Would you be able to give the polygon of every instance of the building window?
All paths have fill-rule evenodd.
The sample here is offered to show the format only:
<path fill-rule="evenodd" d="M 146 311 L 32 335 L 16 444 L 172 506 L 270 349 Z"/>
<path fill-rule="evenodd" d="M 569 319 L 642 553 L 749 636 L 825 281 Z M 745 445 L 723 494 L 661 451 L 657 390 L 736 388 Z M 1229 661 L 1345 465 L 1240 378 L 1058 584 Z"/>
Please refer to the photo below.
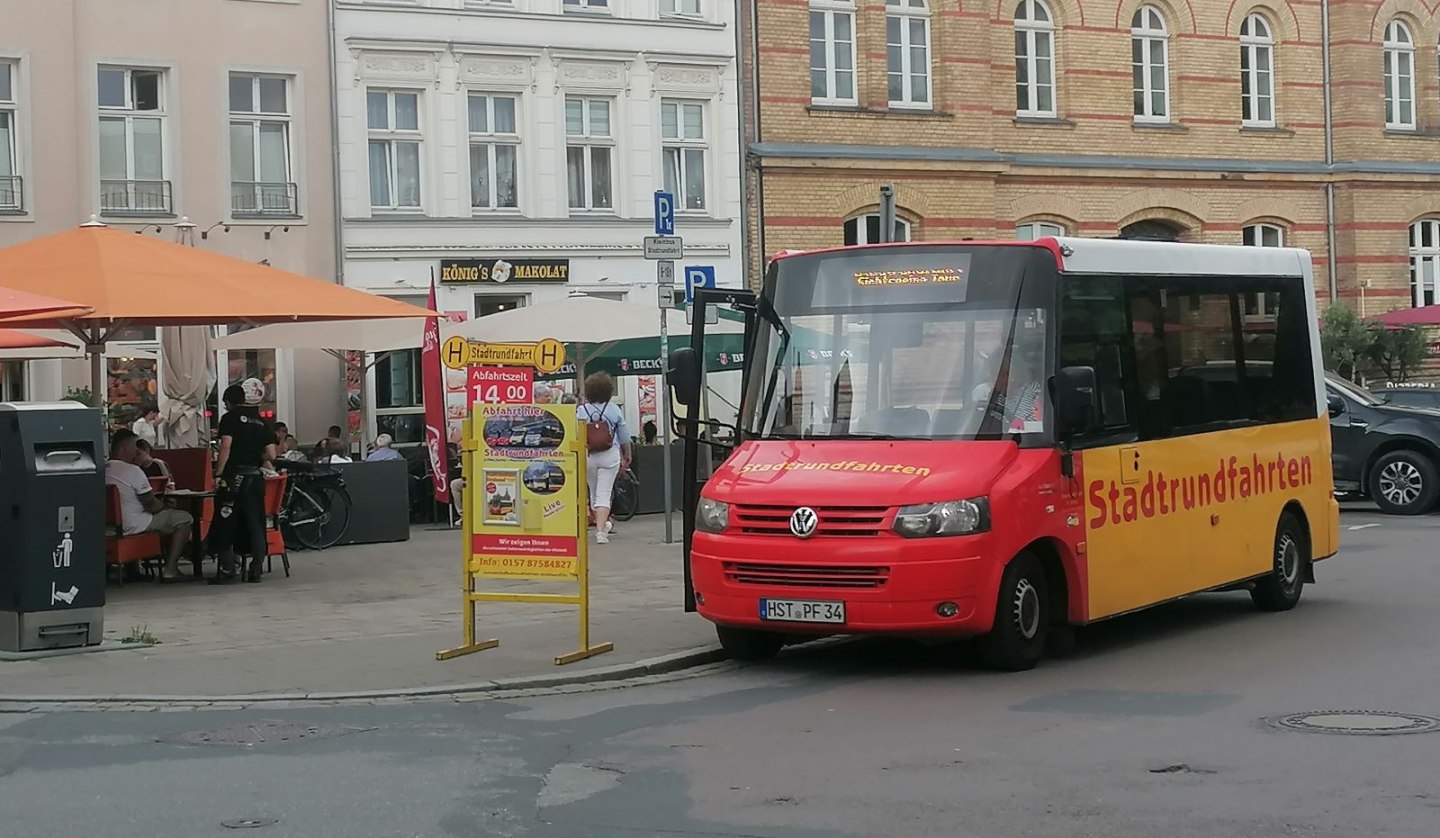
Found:
<path fill-rule="evenodd" d="M 888 100 L 891 107 L 929 107 L 931 103 L 930 58 L 930 21 L 927 0 L 887 0 L 887 58 Z"/>
<path fill-rule="evenodd" d="M 823 104 L 855 104 L 857 100 L 855 77 L 856 47 L 854 33 L 854 3 L 832 0 L 814 0 L 810 7 L 810 53 L 812 101 Z"/>
<path fill-rule="evenodd" d="M 566 12 L 609 12 L 609 0 L 564 0 L 562 9 Z"/>
<path fill-rule="evenodd" d="M 1179 226 L 1166 221 L 1155 219 L 1144 219 L 1125 226 L 1120 230 L 1120 238 L 1127 239 L 1177 242 L 1181 240 L 1183 231 Z"/>
<path fill-rule="evenodd" d="M 605 99 L 567 98 L 565 104 L 567 148 L 567 166 L 569 207 L 573 210 L 609 210 L 613 208 L 613 132 L 611 118 L 611 102 Z"/>
<path fill-rule="evenodd" d="M 844 245 L 883 244 L 881 234 L 881 222 L 879 214 L 871 213 L 849 219 L 844 222 Z M 904 242 L 910 240 L 910 223 L 903 219 L 896 217 L 891 242 Z"/>
<path fill-rule="evenodd" d="M 298 216 L 298 190 L 292 172 L 290 137 L 289 81 L 286 77 L 231 73 L 229 77 L 231 208 L 234 216 Z"/>
<path fill-rule="evenodd" d="M 518 156 L 520 140 L 517 123 L 517 101 L 516 97 L 471 93 L 468 99 L 468 122 L 472 209 L 518 209 Z"/>
<path fill-rule="evenodd" d="M 420 153 L 422 137 L 419 122 L 419 93 L 414 91 L 378 90 L 367 90 L 367 112 L 370 195 L 372 208 L 384 210 L 415 210 L 421 208 L 421 174 Z"/>
<path fill-rule="evenodd" d="M 1135 121 L 1163 123 L 1170 121 L 1168 90 L 1168 35 L 1162 15 L 1155 7 L 1146 6 L 1137 11 L 1132 20 L 1132 54 L 1133 110 Z"/>
<path fill-rule="evenodd" d="M 0 213 L 7 212 L 12 213 L 24 211 L 23 181 L 20 171 L 18 156 L 17 126 L 18 102 L 16 87 L 16 63 L 7 61 L 0 61 Z"/>
<path fill-rule="evenodd" d="M 1061 225 L 1049 222 L 1031 222 L 1018 225 L 1015 230 L 1017 240 L 1034 240 L 1046 237 L 1057 237 L 1066 235 L 1065 228 Z"/>
<path fill-rule="evenodd" d="M 664 170 L 663 181 L 665 191 L 675 194 L 679 210 L 702 211 L 706 209 L 706 146 L 704 104 L 696 102 L 662 101 L 661 106 L 663 164 Z"/>
<path fill-rule="evenodd" d="M 661 16 L 701 17 L 701 0 L 661 0 L 659 9 Z"/>
<path fill-rule="evenodd" d="M 1284 247 L 1284 229 L 1274 224 L 1258 223 L 1245 226 L 1242 231 L 1242 244 L 1246 246 L 1267 247 Z M 1279 296 L 1277 292 L 1263 292 L 1244 295 L 1244 315 L 1247 320 L 1274 320 Z"/>
<path fill-rule="evenodd" d="M 1017 117 L 1052 117 L 1056 116 L 1054 61 L 1054 22 L 1050 9 L 1040 0 L 1021 0 L 1015 11 L 1015 52 Z"/>
<path fill-rule="evenodd" d="M 107 215 L 173 215 L 171 184 L 166 178 L 165 121 L 165 76 L 164 71 L 101 66 L 97 73 L 97 98 L 99 109 L 98 137 L 101 211 Z"/>
<path fill-rule="evenodd" d="M 1394 130 L 1414 130 L 1416 126 L 1415 99 L 1415 45 L 1409 28 L 1399 20 L 1390 22 L 1386 30 L 1383 46 L 1383 74 L 1386 120 L 1386 128 Z"/>
<path fill-rule="evenodd" d="M 1271 127 L 1275 126 L 1273 65 L 1274 41 L 1268 23 L 1259 14 L 1251 14 L 1243 21 L 1240 32 L 1240 65 L 1242 104 L 1242 125 L 1253 127 Z"/>
<path fill-rule="evenodd" d="M 1413 304 L 1417 307 L 1435 304 L 1440 296 L 1440 248 L 1440 218 L 1419 220 L 1412 224 L 1409 231 L 1410 280 Z"/>

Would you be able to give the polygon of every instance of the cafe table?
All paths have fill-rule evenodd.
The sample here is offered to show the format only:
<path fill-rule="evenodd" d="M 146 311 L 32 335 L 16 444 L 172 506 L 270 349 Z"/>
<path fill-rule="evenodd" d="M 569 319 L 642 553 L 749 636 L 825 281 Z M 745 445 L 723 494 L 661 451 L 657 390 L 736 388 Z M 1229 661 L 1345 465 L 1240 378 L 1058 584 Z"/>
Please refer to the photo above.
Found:
<path fill-rule="evenodd" d="M 157 494 L 163 499 L 174 501 L 177 507 L 182 508 L 192 516 L 192 526 L 191 541 L 189 547 L 193 569 L 194 580 L 203 580 L 203 563 L 205 556 L 205 551 L 202 528 L 202 519 L 205 501 L 216 496 L 216 492 L 185 489 L 168 489 Z"/>

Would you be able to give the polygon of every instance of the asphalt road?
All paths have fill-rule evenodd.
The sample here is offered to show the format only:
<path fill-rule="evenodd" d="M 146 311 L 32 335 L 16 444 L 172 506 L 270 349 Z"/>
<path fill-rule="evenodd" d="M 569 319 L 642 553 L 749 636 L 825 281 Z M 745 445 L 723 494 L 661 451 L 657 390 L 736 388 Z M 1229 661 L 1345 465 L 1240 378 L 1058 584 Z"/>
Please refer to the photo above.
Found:
<path fill-rule="evenodd" d="M 1324 564 L 1299 609 L 1287 614 L 1258 614 L 1243 593 L 1206 596 L 1083 631 L 1075 655 L 1020 675 L 976 671 L 955 651 L 866 642 L 792 651 L 779 661 L 666 684 L 501 702 L 400 704 L 259 712 L 87 713 L 0 716 L 0 835 L 30 838 L 212 836 L 536 836 L 540 838 L 663 836 L 1103 836 L 1108 837 L 1433 836 L 1440 832 L 1440 733 L 1374 736 L 1295 732 L 1267 725 L 1266 718 L 1318 710 L 1379 710 L 1440 716 L 1438 518 L 1400 519 L 1347 510 L 1342 555 Z M 312 736 L 245 747 L 212 742 L 271 720 L 317 726 Z M 237 831 L 220 824 L 246 818 L 259 824 Z"/>

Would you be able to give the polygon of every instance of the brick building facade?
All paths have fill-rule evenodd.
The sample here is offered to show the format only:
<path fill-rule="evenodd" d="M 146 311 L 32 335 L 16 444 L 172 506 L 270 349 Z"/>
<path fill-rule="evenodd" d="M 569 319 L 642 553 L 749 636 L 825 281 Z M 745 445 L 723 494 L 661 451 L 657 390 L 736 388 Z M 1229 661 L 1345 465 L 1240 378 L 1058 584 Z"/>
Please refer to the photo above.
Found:
<path fill-rule="evenodd" d="M 896 188 L 900 234 L 916 240 L 1026 237 L 1059 231 L 1084 236 L 1152 235 L 1192 241 L 1301 246 L 1313 252 L 1322 307 L 1332 293 L 1371 313 L 1440 299 L 1440 73 L 1436 73 L 1440 17 L 1419 0 L 748 0 L 742 5 L 751 260 L 779 251 L 876 240 L 878 191 L 887 182 Z"/>

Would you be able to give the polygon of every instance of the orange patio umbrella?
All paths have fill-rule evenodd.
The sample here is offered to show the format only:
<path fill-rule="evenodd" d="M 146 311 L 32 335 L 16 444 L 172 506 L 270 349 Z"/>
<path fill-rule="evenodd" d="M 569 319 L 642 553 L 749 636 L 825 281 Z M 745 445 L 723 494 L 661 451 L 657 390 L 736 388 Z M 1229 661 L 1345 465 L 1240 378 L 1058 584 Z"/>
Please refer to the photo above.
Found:
<path fill-rule="evenodd" d="M 0 328 L 0 350 L 23 349 L 73 348 L 73 345 L 54 339 L 17 330 Z"/>
<path fill-rule="evenodd" d="M 212 252 L 111 228 L 93 221 L 78 228 L 0 249 L 0 284 L 17 291 L 53 294 L 85 308 L 28 321 L 46 327 L 68 330 L 85 342 L 92 366 L 92 390 L 98 403 L 102 397 L 102 348 L 117 331 L 128 327 L 200 326 L 422 317 L 438 315 L 425 309 L 314 278 Z"/>
<path fill-rule="evenodd" d="M 83 314 L 88 312 L 88 308 L 79 304 L 9 287 L 0 287 L 0 321 L 27 321 L 40 318 Z"/>

